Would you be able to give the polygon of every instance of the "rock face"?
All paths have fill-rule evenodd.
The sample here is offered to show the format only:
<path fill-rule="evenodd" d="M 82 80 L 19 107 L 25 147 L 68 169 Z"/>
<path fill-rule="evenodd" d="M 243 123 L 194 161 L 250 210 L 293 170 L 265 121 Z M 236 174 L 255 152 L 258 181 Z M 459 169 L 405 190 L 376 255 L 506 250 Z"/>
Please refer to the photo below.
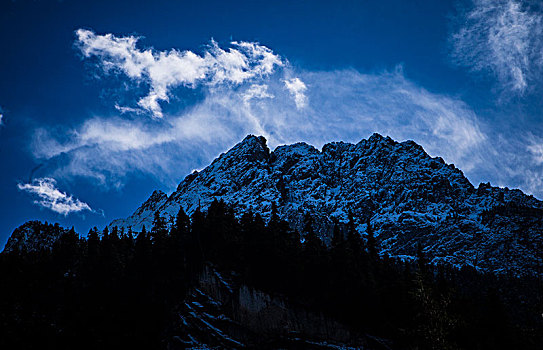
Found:
<path fill-rule="evenodd" d="M 57 224 L 53 225 L 36 221 L 29 221 L 15 229 L 5 245 L 4 252 L 22 251 L 26 251 L 30 252 L 37 251 L 44 249 L 51 249 L 55 241 L 63 234 L 68 231 Z"/>
<path fill-rule="evenodd" d="M 540 273 L 543 257 L 541 253 L 543 221 L 543 202 L 518 190 L 512 190 L 481 184 L 476 189 L 458 169 L 438 157 L 432 158 L 413 140 L 400 143 L 375 133 L 368 139 L 355 144 L 335 142 L 324 145 L 321 151 L 305 143 L 281 146 L 270 152 L 263 137 L 249 136 L 230 150 L 220 156 L 201 172 L 194 172 L 186 177 L 168 198 L 163 192 L 155 192 L 130 218 L 113 221 L 110 225 L 140 230 L 143 224 L 151 228 L 155 210 L 168 219 L 175 216 L 181 205 L 190 215 L 200 205 L 203 210 L 215 199 L 233 204 L 238 214 L 250 210 L 260 213 L 265 219 L 269 217 L 273 202 L 278 205 L 281 217 L 289 221 L 293 227 L 300 229 L 305 212 L 309 212 L 314 216 L 317 230 L 325 241 L 329 241 L 333 220 L 347 222 L 349 211 L 353 214 L 358 231 L 364 236 L 370 222 L 383 254 L 409 259 L 414 256 L 419 242 L 434 263 L 444 262 L 461 266 L 467 264 L 483 270 L 501 273 L 528 274 Z"/>
<path fill-rule="evenodd" d="M 268 349 L 274 348 L 285 349 L 366 349 L 379 350 L 390 349 L 387 340 L 354 331 L 323 314 L 310 311 L 280 295 L 271 295 L 244 285 L 231 273 L 225 272 L 221 273 L 207 265 L 199 279 L 197 287 L 190 291 L 185 302 L 176 310 L 179 321 L 175 329 L 177 334 L 166 340 L 169 349 L 237 349 L 241 348 Z"/>
<path fill-rule="evenodd" d="M 134 229 L 141 231 L 142 227 L 145 225 L 147 229 L 151 229 L 154 216 L 154 213 L 164 207 L 168 199 L 168 197 L 164 192 L 159 190 L 155 190 L 152 194 L 132 215 L 128 224 L 123 221 L 125 220 L 115 220 L 110 226 L 126 227 L 130 226 Z M 177 214 L 177 213 L 169 215 L 169 216 Z"/>

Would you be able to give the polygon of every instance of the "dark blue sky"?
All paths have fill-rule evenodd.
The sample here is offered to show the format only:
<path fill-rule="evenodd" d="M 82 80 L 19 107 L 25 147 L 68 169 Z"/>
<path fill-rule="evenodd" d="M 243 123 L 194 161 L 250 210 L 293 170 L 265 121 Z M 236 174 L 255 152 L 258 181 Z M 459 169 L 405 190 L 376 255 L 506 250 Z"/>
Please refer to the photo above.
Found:
<path fill-rule="evenodd" d="M 439 155 L 459 166 L 473 182 L 488 181 L 500 186 L 519 187 L 540 197 L 541 164 L 543 160 L 541 124 L 541 28 L 532 24 L 541 20 L 540 9 L 518 1 L 379 1 L 283 1 L 268 2 L 198 1 L 3 1 L 0 6 L 0 97 L 0 156 L 3 164 L 0 176 L 0 243 L 2 247 L 13 229 L 27 220 L 45 220 L 72 227 L 85 234 L 91 226 L 102 227 L 114 218 L 127 216 L 157 188 L 170 192 L 188 172 L 202 167 L 249 132 L 266 134 L 272 146 L 285 142 L 306 141 L 321 147 L 323 142 L 336 140 L 357 141 L 375 131 L 419 142 L 434 156 Z M 231 79 L 217 83 L 206 80 L 225 64 L 206 67 L 206 77 L 188 85 L 179 80 L 165 87 L 168 100 L 160 99 L 161 119 L 137 104 L 161 85 L 168 73 L 159 79 L 147 73 L 132 78 L 123 68 L 124 61 L 111 48 L 118 38 L 139 38 L 132 50 L 140 53 L 149 48 L 156 54 L 189 50 L 204 58 L 212 38 L 225 50 L 235 47 L 230 41 L 255 42 L 270 49 L 281 62 L 270 72 L 256 75 L 241 82 Z M 71 198 L 66 212 L 51 210 L 51 195 L 40 198 L 36 192 L 45 186 Z M 79 28 L 92 35 L 88 42 L 75 35 Z M 158 59 L 144 69 L 152 70 L 160 65 Z M 132 113 L 121 113 L 117 106 L 131 108 Z M 248 91 L 266 91 L 247 99 Z M 174 63 L 159 69 L 177 69 Z M 104 129 L 109 137 L 95 135 Z M 97 48 L 103 38 L 106 47 Z M 298 81 L 303 85 L 286 85 Z"/>

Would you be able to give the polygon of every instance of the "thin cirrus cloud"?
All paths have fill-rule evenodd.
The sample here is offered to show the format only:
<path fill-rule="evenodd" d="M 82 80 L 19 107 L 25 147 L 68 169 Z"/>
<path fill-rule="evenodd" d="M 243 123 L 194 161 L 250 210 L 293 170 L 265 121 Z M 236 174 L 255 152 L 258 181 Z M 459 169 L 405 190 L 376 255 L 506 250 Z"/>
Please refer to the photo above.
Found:
<path fill-rule="evenodd" d="M 65 216 L 71 213 L 75 213 L 85 211 L 93 211 L 89 205 L 56 188 L 56 181 L 51 178 L 38 178 L 30 183 L 22 184 L 18 184 L 19 190 L 26 191 L 40 198 L 34 202 L 42 207 L 43 207 Z"/>
<path fill-rule="evenodd" d="M 543 15 L 530 3 L 520 0 L 473 0 L 471 8 L 462 12 L 455 24 L 456 28 L 450 39 L 452 45 L 451 58 L 456 65 L 464 66 L 475 72 L 482 72 L 494 75 L 498 81 L 501 90 L 521 95 L 530 90 L 542 72 L 543 56 Z"/>
<path fill-rule="evenodd" d="M 356 142 L 374 132 L 379 132 L 400 140 L 413 139 L 422 144 L 430 153 L 441 156 L 467 170 L 473 170 L 482 163 L 483 155 L 479 154 L 487 140 L 473 112 L 461 101 L 426 91 L 405 78 L 401 70 L 376 74 L 365 74 L 352 70 L 327 72 L 298 72 L 304 81 L 308 81 L 311 87 L 307 92 L 312 103 L 301 109 L 294 103 L 285 102 L 291 97 L 290 91 L 284 89 L 284 79 L 266 80 L 266 85 L 247 85 L 238 90 L 225 87 L 206 92 L 206 96 L 188 111 L 161 119 L 160 123 L 146 118 L 127 120 L 120 117 L 92 117 L 75 130 L 67 130 L 61 137 L 44 128 L 36 130 L 33 145 L 34 155 L 41 160 L 55 160 L 52 174 L 56 177 L 84 176 L 94 178 L 104 185 L 122 186 L 124 179 L 134 173 L 150 175 L 174 187 L 180 176 L 195 168 L 203 167 L 218 154 L 224 151 L 250 133 L 266 136 L 271 147 L 303 140 L 319 147 L 328 141 L 341 140 Z"/>
<path fill-rule="evenodd" d="M 156 118 L 163 118 L 163 113 L 159 102 L 169 102 L 170 90 L 179 86 L 194 88 L 200 85 L 211 86 L 226 84 L 239 84 L 270 75 L 276 68 L 284 65 L 283 61 L 267 47 L 255 43 L 245 42 L 231 42 L 232 47 L 226 50 L 219 47 L 213 40 L 207 49 L 201 56 L 191 51 L 181 51 L 173 49 L 169 51 L 156 51 L 152 49 L 142 50 L 136 47 L 139 38 L 133 36 L 117 37 L 111 34 L 98 35 L 89 30 L 81 29 L 76 31 L 77 43 L 84 57 L 89 58 L 94 56 L 98 58 L 104 71 L 120 73 L 137 82 L 147 82 L 150 86 L 150 90 L 147 96 L 142 97 L 138 102 L 138 106 L 149 112 Z M 120 111 L 131 111 L 123 107 Z"/>
<path fill-rule="evenodd" d="M 245 92 L 243 95 L 243 99 L 245 103 L 249 103 L 251 100 L 255 99 L 274 98 L 275 96 L 269 93 L 268 90 L 268 86 L 265 84 L 252 84 Z"/>
<path fill-rule="evenodd" d="M 188 108 L 174 114 L 163 114 L 161 118 L 128 118 L 125 114 L 134 112 L 117 107 L 119 114 L 114 116 L 93 116 L 74 129 L 66 128 L 63 132 L 45 127 L 35 130 L 32 147 L 35 158 L 45 163 L 48 175 L 59 179 L 80 176 L 92 178 L 105 187 L 120 187 L 132 176 L 151 176 L 173 190 L 183 176 L 196 168 L 202 168 L 249 133 L 265 135 L 271 148 L 278 145 L 304 141 L 320 147 L 327 142 L 341 140 L 355 142 L 376 132 L 401 140 L 412 139 L 421 144 L 432 156 L 440 156 L 462 169 L 473 182 L 490 181 L 494 184 L 518 187 L 541 196 L 541 184 L 533 178 L 543 178 L 543 164 L 533 163 L 533 152 L 526 152 L 528 145 L 520 138 L 502 134 L 499 126 L 483 122 L 471 108 L 458 98 L 430 92 L 406 78 L 401 66 L 391 71 L 364 73 L 351 69 L 328 71 L 305 71 L 289 66 L 285 58 L 277 57 L 266 47 L 263 51 L 276 57 L 261 68 L 261 73 L 274 69 L 273 74 L 259 73 L 232 83 L 232 79 L 224 77 L 225 68 L 219 64 L 207 66 L 206 80 L 196 82 L 205 87 L 201 92 L 202 96 Z M 122 70 L 128 79 L 139 77 L 154 80 L 140 65 L 132 66 L 134 59 L 113 62 L 111 57 L 105 56 L 98 63 L 101 68 Z M 135 50 L 135 39 L 123 38 L 120 51 L 124 54 L 126 46 L 142 55 L 151 55 L 151 63 L 171 54 L 182 55 L 179 51 L 158 52 Z M 108 34 L 99 36 L 92 33 L 91 38 L 109 43 L 120 39 Z M 173 70 L 172 75 L 187 76 L 192 70 L 183 73 L 181 66 L 161 66 Z M 304 95 L 296 99 L 296 93 Z M 281 66 L 274 62 L 285 62 Z"/>

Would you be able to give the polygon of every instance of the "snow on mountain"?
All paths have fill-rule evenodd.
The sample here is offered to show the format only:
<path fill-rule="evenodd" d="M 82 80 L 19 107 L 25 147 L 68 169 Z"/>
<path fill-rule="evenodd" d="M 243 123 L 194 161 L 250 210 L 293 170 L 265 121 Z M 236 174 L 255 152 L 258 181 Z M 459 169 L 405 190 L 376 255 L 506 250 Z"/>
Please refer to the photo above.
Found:
<path fill-rule="evenodd" d="M 170 196 L 157 191 L 130 217 L 113 221 L 110 225 L 141 231 L 143 225 L 150 229 L 156 210 L 168 219 L 174 218 L 181 206 L 190 214 L 199 206 L 204 210 L 216 199 L 232 204 L 239 215 L 250 209 L 268 219 L 274 202 L 278 205 L 280 216 L 289 221 L 293 227 L 300 229 L 306 211 L 315 217 L 316 229 L 325 241 L 329 240 L 334 217 L 344 224 L 348 219 L 348 212 L 352 213 L 360 233 L 365 236 L 368 220 L 374 229 L 382 254 L 406 258 L 413 257 L 419 242 L 434 263 L 447 263 L 459 266 L 472 265 L 482 270 L 500 273 L 528 274 L 539 273 L 543 262 L 542 248 L 543 203 L 519 190 L 512 190 L 481 184 L 476 188 L 470 183 L 459 169 L 437 157 L 431 157 L 414 141 L 398 142 L 374 133 L 370 138 L 356 144 L 335 142 L 324 145 L 320 151 L 307 143 L 280 146 L 270 153 L 265 138 L 250 135 L 227 152 L 222 154 L 203 170 L 188 175 Z"/>

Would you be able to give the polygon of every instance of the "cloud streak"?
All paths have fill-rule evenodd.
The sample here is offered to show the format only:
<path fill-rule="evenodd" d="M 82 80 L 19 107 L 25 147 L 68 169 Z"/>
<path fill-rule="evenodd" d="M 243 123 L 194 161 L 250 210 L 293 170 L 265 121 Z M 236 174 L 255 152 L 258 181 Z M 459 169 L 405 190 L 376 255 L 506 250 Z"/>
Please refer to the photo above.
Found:
<path fill-rule="evenodd" d="M 291 91 L 284 88 L 285 81 L 279 77 L 267 81 L 267 85 L 249 85 L 240 90 L 223 87 L 207 91 L 205 97 L 188 111 L 162 119 L 158 122 L 147 119 L 128 120 L 118 117 L 111 118 L 97 117 L 88 120 L 75 130 L 68 130 L 60 139 L 43 128 L 36 131 L 33 144 L 34 154 L 39 159 L 56 160 L 54 164 L 62 164 L 53 173 L 55 177 L 70 176 L 90 176 L 102 183 L 121 185 L 124 177 L 132 173 L 150 174 L 173 187 L 181 175 L 196 167 L 201 167 L 249 133 L 261 134 L 267 137 L 271 146 L 304 140 L 318 146 L 330 141 L 343 140 L 355 142 L 378 131 L 400 140 L 413 139 L 420 143 L 431 153 L 456 163 L 466 170 L 472 170 L 481 163 L 483 156 L 475 152 L 487 141 L 476 116 L 462 101 L 428 92 L 405 78 L 400 70 L 375 74 L 362 74 L 353 70 L 330 72 L 298 72 L 302 79 L 309 82 L 311 89 L 304 90 L 312 104 L 300 109 L 299 104 L 284 102 L 291 98 Z"/>
<path fill-rule="evenodd" d="M 298 78 L 293 78 L 284 81 L 285 86 L 294 98 L 297 109 L 301 109 L 307 106 L 307 97 L 305 93 L 307 89 L 305 83 Z"/>
<path fill-rule="evenodd" d="M 280 57 L 266 47 L 256 43 L 244 42 L 231 42 L 232 47 L 225 50 L 219 47 L 214 40 L 201 56 L 191 51 L 181 51 L 173 49 L 169 51 L 142 50 L 136 47 L 139 38 L 134 36 L 118 37 L 111 34 L 98 35 L 89 30 L 80 29 L 76 31 L 77 43 L 85 58 L 97 57 L 104 71 L 122 74 L 136 82 L 149 84 L 150 88 L 149 94 L 138 101 L 138 105 L 145 110 L 149 111 L 156 118 L 163 118 L 160 101 L 169 101 L 171 89 L 180 86 L 195 88 L 200 85 L 211 86 L 226 84 L 236 85 L 272 74 L 276 68 L 285 65 Z"/>
<path fill-rule="evenodd" d="M 321 147 L 326 142 L 342 140 L 356 142 L 376 132 L 401 140 L 411 139 L 422 145 L 430 155 L 442 157 L 462 169 L 473 182 L 490 181 L 494 184 L 521 188 L 539 196 L 543 195 L 540 184 L 533 178 L 543 178 L 543 163 L 534 160 L 542 158 L 538 140 L 527 141 L 510 130 L 508 135 L 504 135 L 494 125 L 484 123 L 468 105 L 458 98 L 428 91 L 405 77 L 401 67 L 391 71 L 364 73 L 355 70 L 313 71 L 297 70 L 287 64 L 279 68 L 273 59 L 261 67 L 262 72 L 269 72 L 274 66 L 277 71 L 273 74 L 256 74 L 250 79 L 242 79 L 234 83 L 219 83 L 206 86 L 197 102 L 175 114 L 163 114 L 162 118 L 129 118 L 124 115 L 133 111 L 119 109 L 120 115 L 92 117 L 73 129 L 59 130 L 45 127 L 35 130 L 32 146 L 33 154 L 39 160 L 48 164 L 46 173 L 57 179 L 78 176 L 93 178 L 104 187 L 120 187 L 132 176 L 151 176 L 173 190 L 184 175 L 196 168 L 202 168 L 249 133 L 264 135 L 272 148 L 278 145 L 302 141 Z M 211 81 L 225 81 L 223 67 L 216 65 L 214 70 L 207 73 Z M 134 47 L 136 39 L 123 38 L 121 47 Z M 128 65 L 125 71 L 137 76 L 140 68 Z M 101 38 L 109 44 L 115 37 L 106 35 Z M 281 62 L 289 62 L 283 58 L 276 58 Z M 103 66 L 107 59 L 98 63 Z"/>
<path fill-rule="evenodd" d="M 43 207 L 65 216 L 71 213 L 86 211 L 93 211 L 89 205 L 70 195 L 57 189 L 55 180 L 51 178 L 38 178 L 30 183 L 17 185 L 20 190 L 25 191 L 37 196 L 40 199 L 35 201 L 35 203 Z"/>
<path fill-rule="evenodd" d="M 456 24 L 457 29 L 451 36 L 452 49 L 451 56 L 454 63 L 460 66 L 464 66 L 475 72 L 483 72 L 493 74 L 499 82 L 502 90 L 521 94 L 530 89 L 535 79 L 539 79 L 543 60 L 543 15 L 536 9 L 531 8 L 529 3 L 516 0 L 473 0 L 471 9 L 462 13 Z"/>

